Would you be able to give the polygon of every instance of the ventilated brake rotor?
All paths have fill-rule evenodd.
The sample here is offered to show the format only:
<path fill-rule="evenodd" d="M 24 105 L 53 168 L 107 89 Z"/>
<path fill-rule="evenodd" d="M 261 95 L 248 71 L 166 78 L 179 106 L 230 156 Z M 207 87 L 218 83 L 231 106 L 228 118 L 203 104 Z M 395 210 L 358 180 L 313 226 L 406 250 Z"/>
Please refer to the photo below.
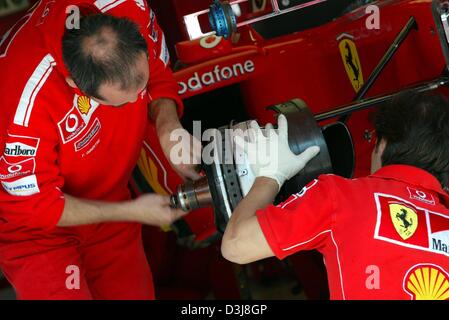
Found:
<path fill-rule="evenodd" d="M 214 208 L 217 229 L 223 232 L 232 213 L 242 199 L 249 191 L 255 179 L 249 161 L 245 157 L 245 153 L 234 144 L 234 136 L 242 133 L 250 127 L 250 121 L 227 125 L 217 129 L 209 146 L 213 153 L 213 162 L 202 164 L 206 177 L 194 182 L 189 182 L 178 187 L 177 193 L 172 196 L 172 206 L 188 211 L 210 205 Z M 293 153 L 299 154 L 312 146 L 320 146 L 320 152 L 315 158 L 311 160 L 303 170 L 285 183 L 279 194 L 279 199 L 282 200 L 291 194 L 297 193 L 308 183 L 322 174 L 335 172 L 349 178 L 352 174 L 354 163 L 354 152 L 349 132 L 343 123 L 337 123 L 327 126 L 322 130 L 307 106 L 302 100 L 296 99 L 269 108 L 279 114 L 284 114 L 288 123 L 288 142 Z M 331 159 L 338 165 L 333 167 Z M 332 143 L 329 149 L 327 140 Z M 342 145 L 341 149 L 335 144 Z M 329 150 L 335 151 L 330 155 Z M 341 150 L 345 154 L 339 154 Z"/>

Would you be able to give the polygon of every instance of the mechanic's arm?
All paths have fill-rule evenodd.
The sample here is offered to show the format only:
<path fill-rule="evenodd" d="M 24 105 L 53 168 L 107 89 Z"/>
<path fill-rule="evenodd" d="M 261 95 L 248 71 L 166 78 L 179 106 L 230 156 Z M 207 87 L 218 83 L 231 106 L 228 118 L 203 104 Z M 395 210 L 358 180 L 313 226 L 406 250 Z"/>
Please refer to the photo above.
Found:
<path fill-rule="evenodd" d="M 162 133 L 164 131 L 178 127 L 180 123 L 177 111 L 177 106 L 174 100 L 165 98 L 161 98 L 152 102 L 150 106 L 150 117 L 154 122 L 156 126 L 157 131 Z"/>
<path fill-rule="evenodd" d="M 176 209 L 171 209 L 170 204 L 169 197 L 155 194 L 146 194 L 136 199 L 122 202 L 109 202 L 85 200 L 76 198 L 66 194 L 64 196 L 65 200 L 64 209 L 61 217 L 57 225 L 59 227 L 65 227 L 106 222 L 137 222 L 150 225 L 158 226 L 169 225 L 186 214 L 182 210 Z"/>
<path fill-rule="evenodd" d="M 154 101 L 150 104 L 150 119 L 154 122 L 159 138 L 165 138 L 165 135 L 169 137 L 172 131 L 177 129 L 182 128 L 178 115 L 176 102 L 174 100 L 166 98 L 161 98 Z"/>
<path fill-rule="evenodd" d="M 256 217 L 256 211 L 262 209 L 271 204 L 285 181 L 291 178 L 305 167 L 307 163 L 319 153 L 319 147 L 315 146 L 309 148 L 299 155 L 295 155 L 290 149 L 288 142 L 288 124 L 284 115 L 280 115 L 278 119 L 278 130 L 274 130 L 272 126 L 268 124 L 265 136 L 255 121 L 251 122 L 251 129 L 253 133 L 254 141 L 246 142 L 240 137 L 236 137 L 236 142 L 247 154 L 256 180 L 247 196 L 241 201 L 232 214 L 227 226 L 223 237 L 221 250 L 224 257 L 232 262 L 243 264 L 269 257 L 274 255 L 266 240 Z M 263 150 L 268 150 L 272 153 L 266 156 L 266 152 L 258 152 L 259 147 Z"/>
<path fill-rule="evenodd" d="M 201 162 L 201 142 L 191 135 L 183 128 L 178 116 L 177 105 L 174 100 L 166 98 L 160 98 L 160 99 L 153 101 L 150 106 L 150 117 L 155 125 L 161 146 L 165 155 L 175 169 L 181 177 L 196 180 L 201 178 L 196 169 Z M 175 163 L 172 160 L 170 154 L 173 147 L 180 143 L 181 143 L 188 154 L 182 156 L 182 158 L 188 160 L 187 162 Z M 188 139 L 182 139 L 180 142 L 178 137 L 188 137 Z"/>
<path fill-rule="evenodd" d="M 258 177 L 247 196 L 239 203 L 228 222 L 222 241 L 222 254 L 226 259 L 239 264 L 244 264 L 270 257 L 274 255 L 265 238 L 256 217 L 256 211 L 264 208 L 273 202 L 279 187 L 276 181 L 272 179 L 264 177 Z"/>
<path fill-rule="evenodd" d="M 149 19 L 146 38 L 150 55 L 150 78 L 148 88 L 148 94 L 150 99 L 149 114 L 151 121 L 155 124 L 160 143 L 165 156 L 170 162 L 173 168 L 182 178 L 196 180 L 201 177 L 196 170 L 201 162 L 201 142 L 196 138 L 190 135 L 182 126 L 179 119 L 182 115 L 183 111 L 183 103 L 178 94 L 179 86 L 169 66 L 170 62 L 170 58 L 163 31 L 158 24 L 154 12 L 150 9 L 149 15 L 147 15 Z M 174 146 L 179 146 L 180 142 L 184 153 L 180 158 L 187 160 L 179 163 L 177 159 L 172 159 L 170 155 Z M 178 141 L 179 137 L 188 137 L 180 141 Z"/>

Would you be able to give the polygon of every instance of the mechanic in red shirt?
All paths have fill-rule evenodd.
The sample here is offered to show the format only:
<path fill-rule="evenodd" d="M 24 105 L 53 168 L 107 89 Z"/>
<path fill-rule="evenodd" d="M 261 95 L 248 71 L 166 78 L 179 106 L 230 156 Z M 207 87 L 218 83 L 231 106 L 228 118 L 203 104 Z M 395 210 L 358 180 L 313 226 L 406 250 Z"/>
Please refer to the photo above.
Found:
<path fill-rule="evenodd" d="M 140 152 L 149 116 L 158 133 L 164 151 L 168 156 L 175 141 L 170 141 L 170 133 L 175 129 L 183 130 L 178 118 L 182 111 L 182 102 L 177 94 L 178 86 L 168 66 L 169 56 L 162 30 L 158 26 L 154 13 L 143 0 L 42 0 L 11 28 L 0 42 L 1 97 L 0 124 L 0 268 L 14 287 L 19 299 L 154 299 L 152 279 L 141 241 L 141 224 L 167 225 L 183 215 L 182 211 L 170 209 L 168 196 L 148 194 L 132 201 L 127 185 Z M 193 166 L 174 166 L 184 177 L 197 178 Z"/>
<path fill-rule="evenodd" d="M 230 219 L 222 241 L 222 254 L 229 260 L 242 264 L 273 256 L 282 259 L 298 251 L 317 249 L 323 254 L 328 275 L 331 299 L 449 299 L 449 198 L 446 192 L 449 173 L 449 104 L 443 96 L 408 95 L 380 108 L 376 119 L 377 145 L 372 155 L 372 176 L 352 180 L 332 175 L 322 175 L 286 201 L 276 206 L 270 205 L 283 182 L 299 172 L 317 152 L 317 147 L 310 148 L 297 157 L 289 150 L 287 138 L 287 123 L 284 116 L 279 117 L 279 133 L 273 131 L 266 137 L 261 133 L 247 147 L 249 157 L 260 146 L 274 146 L 283 157 L 276 161 L 277 155 L 270 157 L 272 166 L 262 166 L 257 158 L 252 167 L 258 177 L 249 194 L 239 204 Z M 243 139 L 238 139 L 237 144 L 245 145 Z"/>

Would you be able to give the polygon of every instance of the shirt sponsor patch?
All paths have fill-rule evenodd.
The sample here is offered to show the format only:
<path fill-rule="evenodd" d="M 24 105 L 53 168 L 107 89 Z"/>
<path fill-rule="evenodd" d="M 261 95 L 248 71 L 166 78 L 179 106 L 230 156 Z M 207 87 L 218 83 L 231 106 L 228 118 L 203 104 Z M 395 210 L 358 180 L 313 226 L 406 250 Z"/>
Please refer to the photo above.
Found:
<path fill-rule="evenodd" d="M 99 104 L 93 100 L 85 96 L 81 96 L 75 95 L 74 97 L 73 106 L 70 110 L 61 121 L 58 122 L 58 126 L 60 133 L 61 138 L 64 144 L 65 144 L 73 140 L 83 132 L 87 126 L 94 112 L 98 108 Z"/>
<path fill-rule="evenodd" d="M 149 36 L 155 44 L 158 40 L 158 31 L 155 24 L 156 17 L 154 11 L 152 10 L 150 10 L 150 19 L 148 27 L 149 35 Z"/>
<path fill-rule="evenodd" d="M 395 196 L 376 193 L 375 198 L 377 209 L 377 220 L 374 238 L 402 246 L 415 249 L 432 252 L 449 256 L 449 216 L 422 208 L 406 200 Z"/>
<path fill-rule="evenodd" d="M 165 65 L 166 66 L 168 65 L 170 58 L 170 56 L 168 48 L 166 44 L 165 37 L 166 36 L 162 35 L 161 48 L 160 56 L 159 57 L 161 60 Z"/>
<path fill-rule="evenodd" d="M 96 136 L 100 130 L 101 128 L 101 124 L 97 117 L 94 121 L 93 125 L 91 127 L 88 131 L 88 133 L 75 143 L 75 151 L 77 152 L 79 151 L 88 145 Z"/>
<path fill-rule="evenodd" d="M 58 124 L 58 127 L 64 144 L 71 141 L 81 133 L 84 129 L 86 125 L 82 119 L 80 111 L 74 106 Z"/>
<path fill-rule="evenodd" d="M 391 201 L 389 204 L 390 217 L 393 225 L 396 231 L 403 240 L 407 240 L 414 235 L 418 227 L 418 214 L 416 210 L 412 207 L 402 203 L 398 202 Z"/>
<path fill-rule="evenodd" d="M 28 196 L 36 194 L 40 192 L 40 190 L 38 186 L 37 179 L 35 175 L 30 175 L 32 176 L 27 176 L 10 182 L 0 181 L 5 191 L 14 196 Z"/>
<path fill-rule="evenodd" d="M 75 94 L 73 103 L 76 108 L 80 111 L 81 115 L 82 118 L 86 125 L 89 124 L 90 120 L 93 115 L 93 114 L 100 104 L 94 100 L 93 100 L 86 96 L 80 96 L 76 95 Z"/>
<path fill-rule="evenodd" d="M 40 139 L 35 137 L 14 135 L 8 133 L 7 141 L 5 145 L 4 154 L 7 157 L 35 157 L 37 153 L 38 148 Z"/>
<path fill-rule="evenodd" d="M 407 187 L 407 189 L 410 195 L 410 199 L 417 200 L 428 204 L 435 205 L 435 200 L 433 196 L 433 195 L 417 189 L 409 187 Z"/>
<path fill-rule="evenodd" d="M 0 180 L 8 180 L 15 179 L 19 177 L 30 175 L 34 174 L 35 170 L 35 158 L 31 158 L 15 163 L 11 163 L 7 161 L 4 157 L 0 157 Z"/>
<path fill-rule="evenodd" d="M 79 96 L 77 99 L 77 104 L 76 104 L 78 109 L 82 115 L 87 115 L 89 114 L 92 107 L 91 100 L 91 99 L 86 96 Z"/>
<path fill-rule="evenodd" d="M 411 300 L 449 300 L 449 276 L 446 270 L 437 265 L 431 264 L 417 264 L 409 269 L 406 274 L 403 281 L 403 289 L 411 298 Z"/>

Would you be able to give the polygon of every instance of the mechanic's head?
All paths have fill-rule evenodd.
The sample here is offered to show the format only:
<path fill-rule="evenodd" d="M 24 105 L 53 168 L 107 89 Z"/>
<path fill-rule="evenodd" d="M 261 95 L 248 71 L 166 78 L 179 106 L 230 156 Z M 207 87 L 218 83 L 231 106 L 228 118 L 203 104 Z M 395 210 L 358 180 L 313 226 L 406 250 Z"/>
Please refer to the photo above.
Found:
<path fill-rule="evenodd" d="M 377 135 L 377 144 L 373 152 L 372 171 L 376 170 L 382 166 L 396 164 L 410 165 L 426 170 L 437 178 L 443 187 L 447 189 L 449 174 L 449 103 L 445 97 L 441 95 L 407 93 L 398 97 L 391 102 L 380 107 L 376 117 L 375 124 Z"/>
<path fill-rule="evenodd" d="M 65 80 L 71 87 L 77 87 L 85 94 L 105 105 L 119 106 L 137 100 L 139 94 L 146 88 L 149 77 L 148 50 L 145 40 L 138 30 L 138 26 L 130 20 L 101 14 L 87 16 L 80 18 L 80 29 L 67 29 L 64 35 L 62 45 L 64 62 L 71 76 Z"/>

